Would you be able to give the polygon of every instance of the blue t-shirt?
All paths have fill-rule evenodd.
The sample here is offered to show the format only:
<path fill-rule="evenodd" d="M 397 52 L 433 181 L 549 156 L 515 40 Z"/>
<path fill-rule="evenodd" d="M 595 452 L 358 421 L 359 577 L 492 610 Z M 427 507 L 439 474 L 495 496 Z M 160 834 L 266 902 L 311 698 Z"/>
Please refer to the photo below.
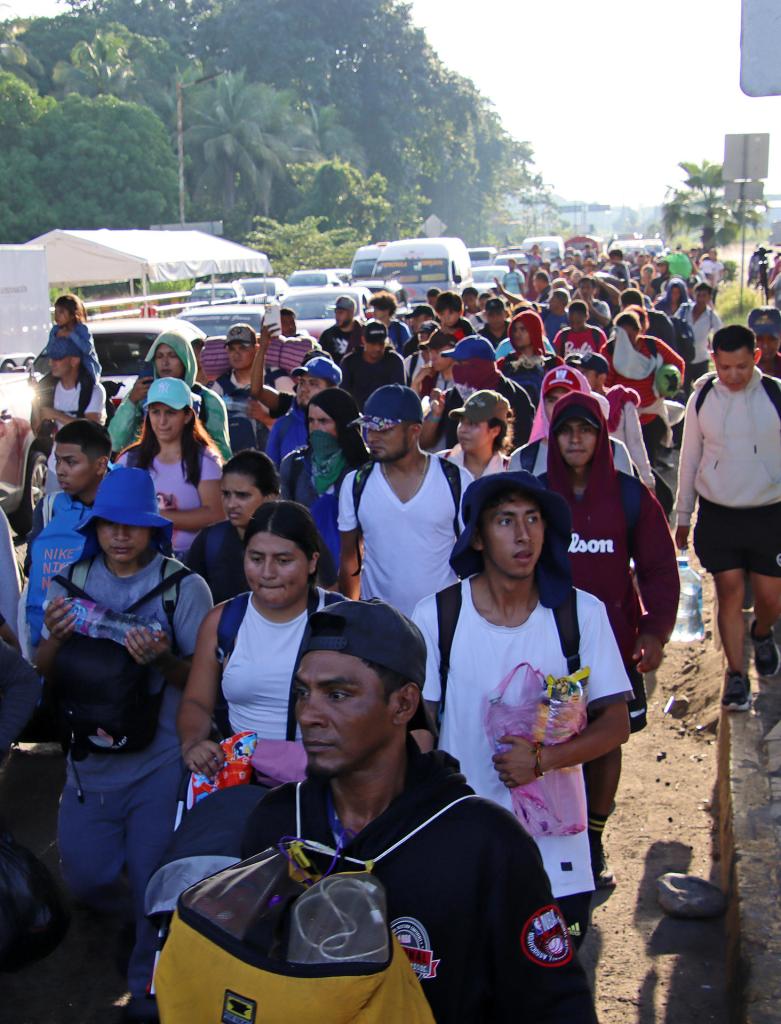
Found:
<path fill-rule="evenodd" d="M 401 354 L 406 344 L 411 338 L 411 332 L 408 326 L 400 320 L 391 319 L 388 329 L 388 336 L 397 351 Z"/>

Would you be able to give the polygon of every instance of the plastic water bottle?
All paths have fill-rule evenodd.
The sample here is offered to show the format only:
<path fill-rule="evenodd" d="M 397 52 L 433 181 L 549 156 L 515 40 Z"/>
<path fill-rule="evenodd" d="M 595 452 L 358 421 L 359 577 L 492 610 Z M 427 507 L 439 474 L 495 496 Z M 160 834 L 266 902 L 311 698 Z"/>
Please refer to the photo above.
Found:
<path fill-rule="evenodd" d="M 688 555 L 680 555 L 677 560 L 680 584 L 680 596 L 675 626 L 671 637 L 673 641 L 683 642 L 700 641 L 704 639 L 704 628 L 702 614 L 702 583 L 700 575 L 689 565 Z"/>
<path fill-rule="evenodd" d="M 162 625 L 155 619 L 142 619 L 138 615 L 118 612 L 92 601 L 73 597 L 70 601 L 70 611 L 75 614 L 74 632 L 86 636 L 98 639 L 109 639 L 123 646 L 125 639 L 131 629 L 144 627 L 153 632 L 162 632 Z"/>

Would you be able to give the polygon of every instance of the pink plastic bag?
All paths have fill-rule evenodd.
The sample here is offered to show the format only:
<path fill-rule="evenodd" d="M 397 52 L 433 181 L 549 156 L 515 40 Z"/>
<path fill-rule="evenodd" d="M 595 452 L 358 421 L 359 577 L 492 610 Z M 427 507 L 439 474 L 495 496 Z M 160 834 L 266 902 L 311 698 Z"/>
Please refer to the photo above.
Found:
<path fill-rule="evenodd" d="M 303 781 L 306 776 L 307 757 L 303 745 L 298 741 L 266 740 L 260 739 L 257 744 L 251 758 L 251 764 L 255 770 L 258 781 L 267 786 L 275 787 L 284 783 Z"/>
<path fill-rule="evenodd" d="M 502 736 L 510 735 L 551 746 L 565 741 L 583 731 L 587 721 L 585 697 L 581 683 L 568 677 L 561 680 L 545 679 L 542 674 L 524 662 L 515 667 L 488 697 L 485 710 L 484 723 L 491 746 L 498 750 L 504 749 L 500 742 Z M 582 832 L 588 823 L 585 790 L 579 767 L 548 772 L 542 777 L 529 784 L 513 788 L 511 794 L 514 813 L 532 837 L 571 835 Z"/>

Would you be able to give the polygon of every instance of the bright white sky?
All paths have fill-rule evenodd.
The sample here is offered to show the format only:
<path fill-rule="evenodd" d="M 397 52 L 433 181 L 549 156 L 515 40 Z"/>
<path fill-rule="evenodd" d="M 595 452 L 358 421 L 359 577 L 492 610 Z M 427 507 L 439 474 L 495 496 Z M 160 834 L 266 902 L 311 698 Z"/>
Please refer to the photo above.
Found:
<path fill-rule="evenodd" d="M 749 98 L 739 90 L 740 0 L 652 0 L 643 4 L 595 4 L 577 0 L 559 0 L 554 4 L 533 4 L 527 0 L 495 0 L 484 10 L 472 0 L 411 0 L 412 14 L 445 64 L 469 77 L 494 104 L 509 132 L 533 145 L 536 166 L 558 194 L 570 199 L 633 206 L 660 204 L 667 186 L 680 183 L 679 160 L 722 160 L 724 133 L 770 132 L 781 117 L 781 97 Z M 57 0 L 0 0 L 0 15 L 52 15 L 64 9 Z M 765 193 L 781 194 L 781 142 L 771 136 L 770 171 Z"/>

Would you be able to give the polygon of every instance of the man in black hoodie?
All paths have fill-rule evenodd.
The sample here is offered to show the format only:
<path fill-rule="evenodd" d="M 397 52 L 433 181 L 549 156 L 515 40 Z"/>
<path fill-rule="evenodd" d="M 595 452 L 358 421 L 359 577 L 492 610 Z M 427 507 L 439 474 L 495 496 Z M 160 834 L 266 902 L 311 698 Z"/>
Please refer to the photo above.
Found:
<path fill-rule="evenodd" d="M 308 758 L 308 780 L 271 791 L 247 823 L 242 855 L 250 856 L 293 834 L 326 845 L 346 860 L 342 869 L 355 870 L 355 861 L 373 862 L 373 872 L 386 888 L 389 925 L 409 957 L 438 1024 L 510 1024 L 559 1022 L 596 1024 L 589 988 L 533 843 L 513 815 L 474 794 L 447 753 L 421 753 L 407 731 L 425 726 L 420 690 L 425 676 L 426 648 L 419 630 L 401 613 L 380 601 L 339 603 L 311 617 L 295 682 L 296 712 Z"/>

